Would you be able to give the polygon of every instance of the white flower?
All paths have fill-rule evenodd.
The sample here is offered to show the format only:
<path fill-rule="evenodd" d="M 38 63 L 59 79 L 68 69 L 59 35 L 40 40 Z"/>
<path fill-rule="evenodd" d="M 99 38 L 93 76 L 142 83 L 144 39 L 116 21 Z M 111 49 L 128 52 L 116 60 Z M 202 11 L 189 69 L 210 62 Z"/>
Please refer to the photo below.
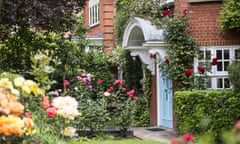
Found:
<path fill-rule="evenodd" d="M 14 84 L 16 87 L 20 87 L 24 85 L 23 84 L 25 80 L 23 77 L 18 77 L 14 79 Z"/>
<path fill-rule="evenodd" d="M 73 120 L 74 118 L 75 117 L 79 115 L 79 113 L 77 109 L 69 106 L 64 106 L 66 107 L 63 107 L 57 110 L 57 113 L 63 117 L 68 119 Z"/>
<path fill-rule="evenodd" d="M 71 137 L 76 136 L 76 129 L 73 127 L 66 127 L 62 132 L 62 133 L 64 136 L 68 136 Z"/>
<path fill-rule="evenodd" d="M 103 96 L 104 95 L 105 96 L 109 96 L 112 95 L 108 92 L 104 92 Z"/>
<path fill-rule="evenodd" d="M 73 107 L 73 108 L 77 109 L 78 105 L 78 103 L 75 98 L 68 96 L 64 96 L 66 97 L 57 97 L 53 99 L 53 106 L 59 109 L 61 109 L 67 106 Z"/>

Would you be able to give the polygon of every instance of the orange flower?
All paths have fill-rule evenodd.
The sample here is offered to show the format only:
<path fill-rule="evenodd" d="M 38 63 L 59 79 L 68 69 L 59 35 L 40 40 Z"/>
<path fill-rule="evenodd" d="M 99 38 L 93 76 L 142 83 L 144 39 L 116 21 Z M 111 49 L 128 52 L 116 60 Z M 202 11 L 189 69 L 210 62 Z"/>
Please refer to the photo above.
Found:
<path fill-rule="evenodd" d="M 25 117 L 24 119 L 23 117 L 23 120 L 26 128 L 27 127 L 28 129 L 32 129 L 34 125 L 33 120 L 30 118 Z"/>
<path fill-rule="evenodd" d="M 10 103 L 10 104 L 9 108 L 12 114 L 15 115 L 19 115 L 24 112 L 24 107 L 21 103 L 17 102 L 14 102 Z"/>

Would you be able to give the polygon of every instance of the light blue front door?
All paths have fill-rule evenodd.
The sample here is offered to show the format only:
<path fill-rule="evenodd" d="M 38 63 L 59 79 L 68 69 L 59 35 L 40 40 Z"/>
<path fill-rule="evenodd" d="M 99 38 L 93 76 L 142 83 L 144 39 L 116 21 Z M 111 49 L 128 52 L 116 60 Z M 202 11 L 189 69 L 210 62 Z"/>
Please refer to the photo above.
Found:
<path fill-rule="evenodd" d="M 159 84 L 160 89 L 159 96 L 160 104 L 159 109 L 160 107 L 160 125 L 169 128 L 173 128 L 173 121 L 172 104 L 172 80 L 169 79 L 164 73 L 160 71 L 159 74 L 160 78 L 158 79 L 160 80 Z"/>

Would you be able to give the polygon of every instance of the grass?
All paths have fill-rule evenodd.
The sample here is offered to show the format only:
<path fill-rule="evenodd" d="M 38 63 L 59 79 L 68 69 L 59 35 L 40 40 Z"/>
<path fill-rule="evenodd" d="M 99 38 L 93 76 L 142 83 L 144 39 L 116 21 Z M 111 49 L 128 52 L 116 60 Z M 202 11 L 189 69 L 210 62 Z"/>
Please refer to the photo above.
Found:
<path fill-rule="evenodd" d="M 159 142 L 150 140 L 146 140 L 132 139 L 125 139 L 123 140 L 100 140 L 102 141 L 98 140 L 92 140 L 82 141 L 79 143 L 84 144 L 168 144 L 164 142 Z M 71 144 L 75 144 L 77 143 L 73 143 Z"/>

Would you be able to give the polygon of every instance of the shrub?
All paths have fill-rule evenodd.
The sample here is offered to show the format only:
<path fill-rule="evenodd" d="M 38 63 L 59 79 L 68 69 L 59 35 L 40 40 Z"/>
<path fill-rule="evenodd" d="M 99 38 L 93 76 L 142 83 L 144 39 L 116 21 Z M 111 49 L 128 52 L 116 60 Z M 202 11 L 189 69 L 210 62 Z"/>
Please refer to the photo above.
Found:
<path fill-rule="evenodd" d="M 230 81 L 233 86 L 234 90 L 237 90 L 235 91 L 240 92 L 240 73 L 239 71 L 240 67 L 240 63 L 239 61 L 235 61 L 229 65 L 228 68 L 229 76 L 228 76 Z"/>
<path fill-rule="evenodd" d="M 176 115 L 177 129 L 180 134 L 191 132 L 198 136 L 205 134 L 211 134 L 216 142 L 222 141 L 220 136 L 223 131 L 229 130 L 240 117 L 240 112 L 239 108 L 240 100 L 240 94 L 236 94 L 231 91 L 221 90 L 222 91 L 207 90 L 203 91 L 195 90 L 193 91 L 179 91 L 175 93 L 174 102 L 174 106 Z"/>

